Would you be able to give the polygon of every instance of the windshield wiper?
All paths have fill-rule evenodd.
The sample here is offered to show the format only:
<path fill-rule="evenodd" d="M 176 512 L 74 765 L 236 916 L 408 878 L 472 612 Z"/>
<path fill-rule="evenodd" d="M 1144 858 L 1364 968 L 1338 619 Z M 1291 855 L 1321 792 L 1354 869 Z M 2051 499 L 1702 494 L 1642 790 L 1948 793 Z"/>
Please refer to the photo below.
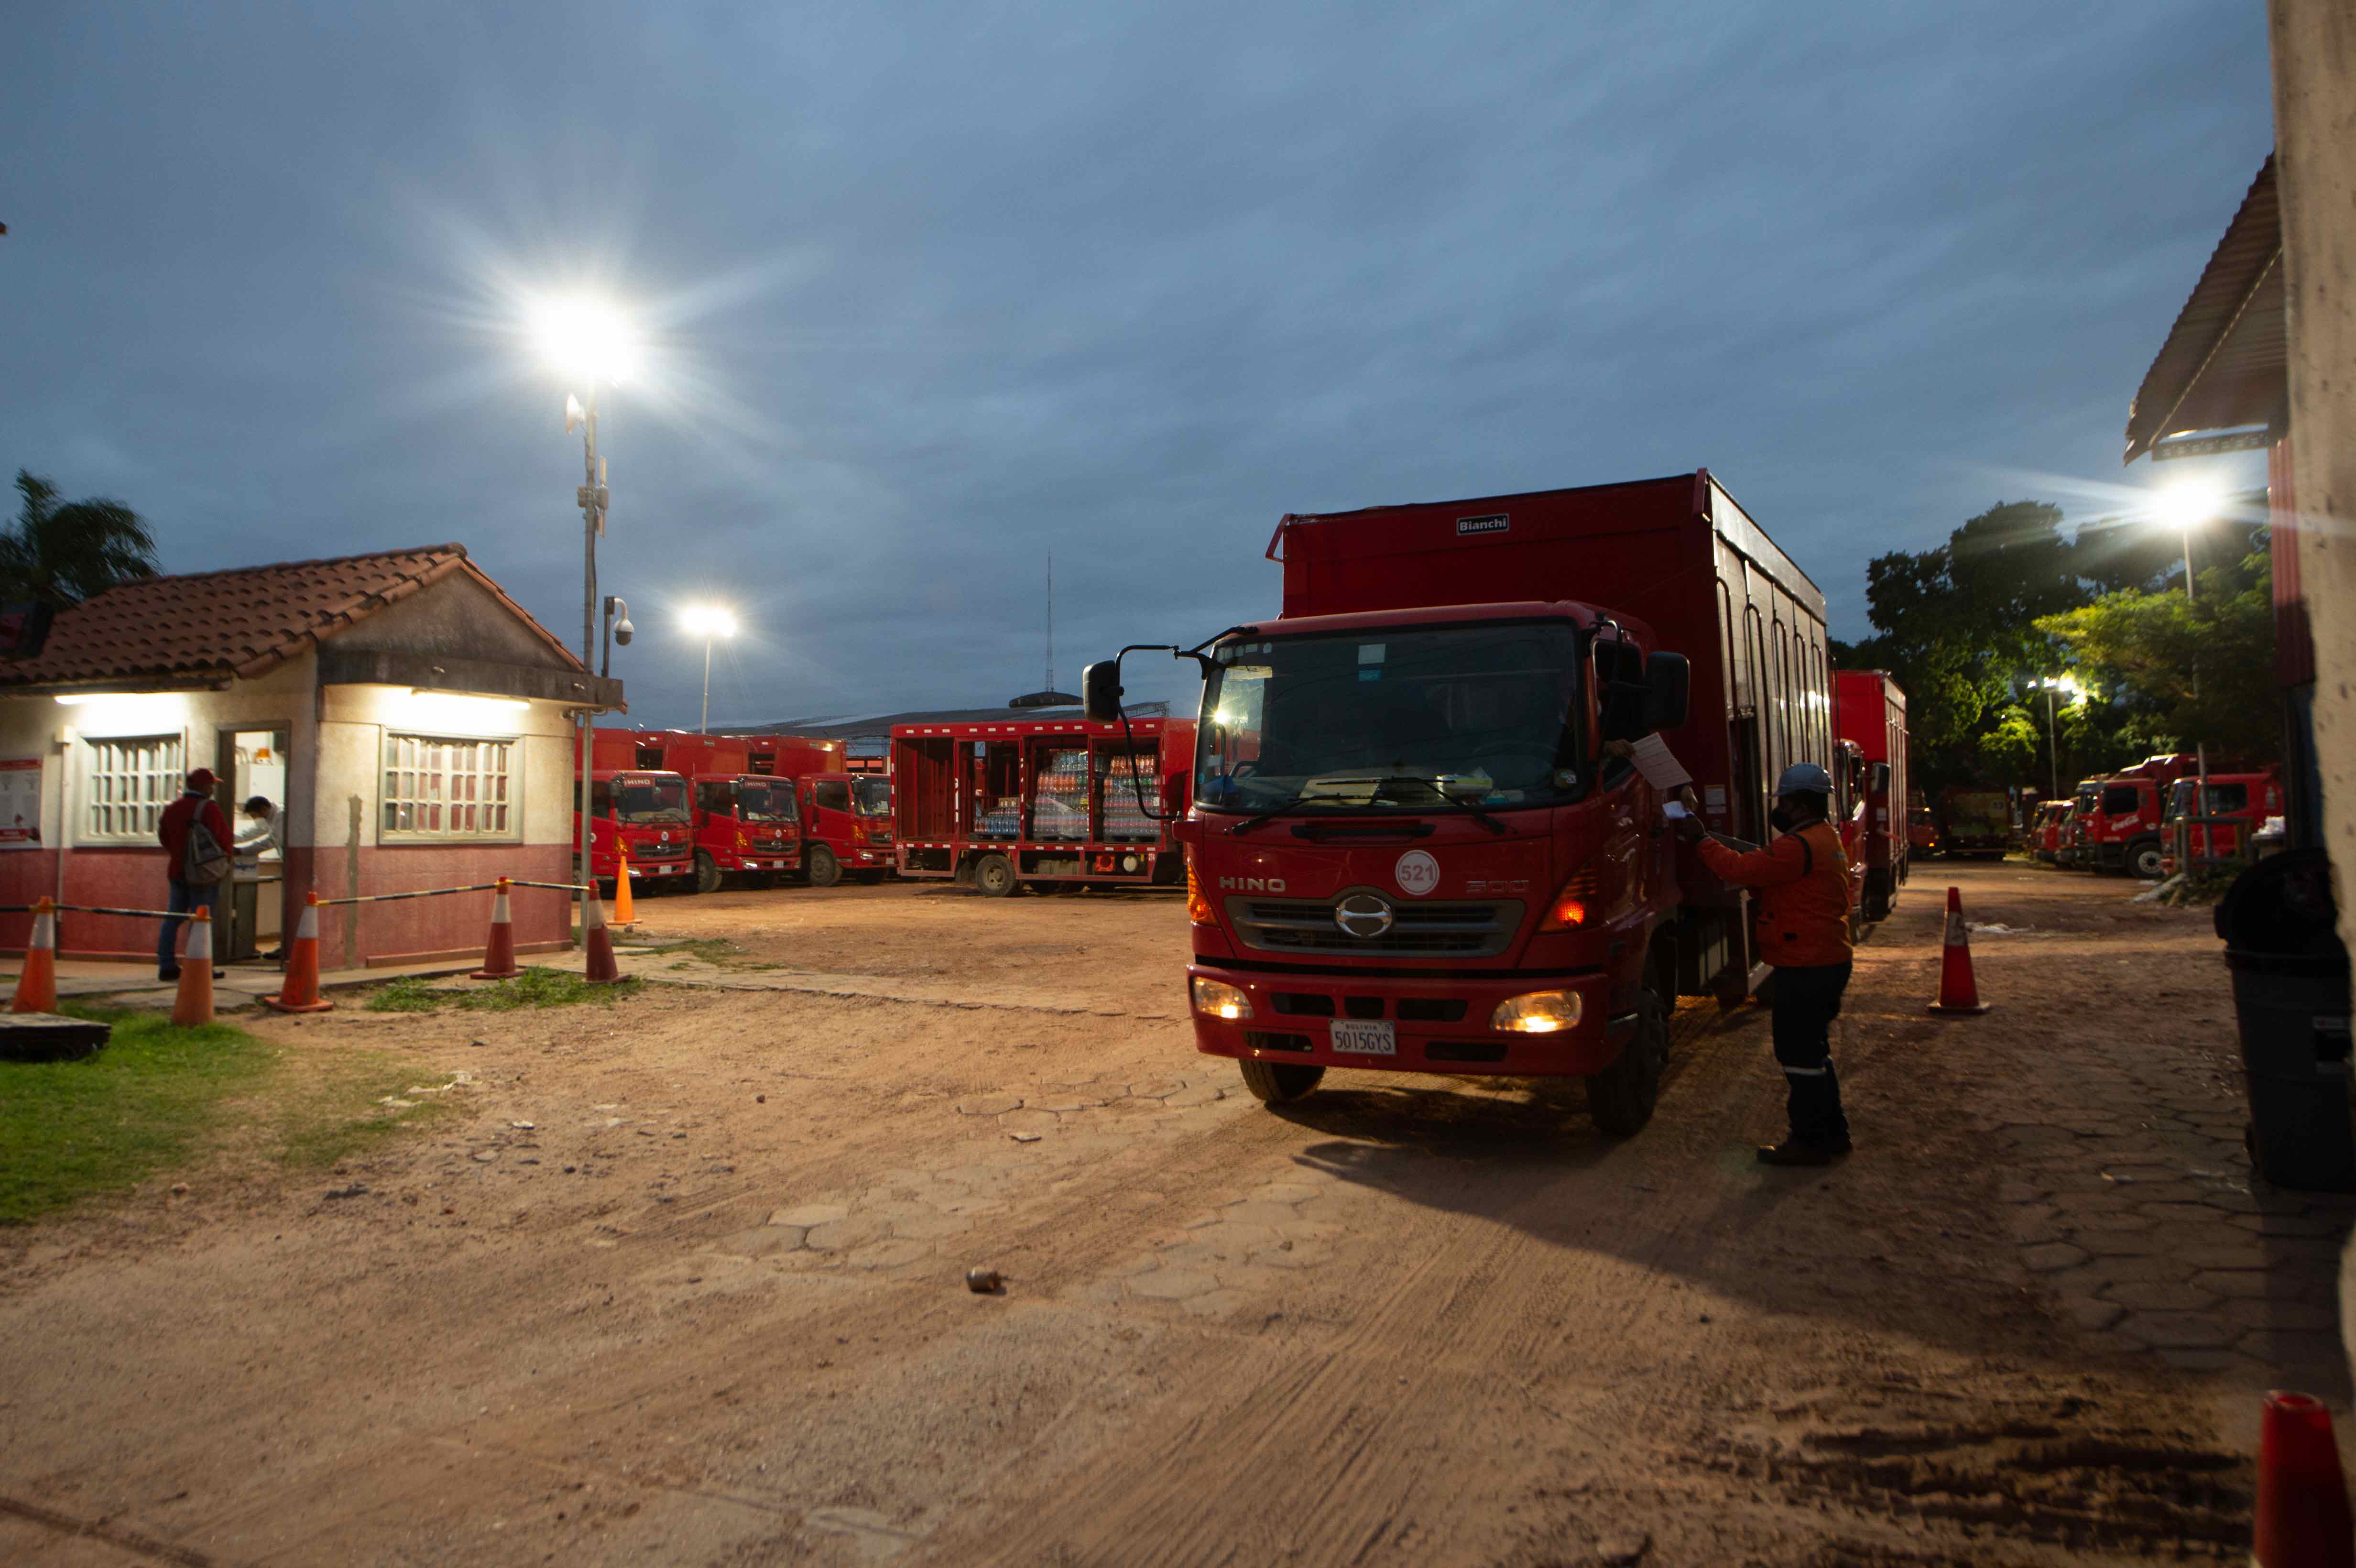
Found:
<path fill-rule="evenodd" d="M 1462 800 L 1449 795 L 1441 789 L 1437 780 L 1415 775 L 1398 774 L 1387 776 L 1383 783 L 1399 782 L 1422 785 L 1443 802 L 1463 810 L 1494 835 L 1503 836 L 1510 832 L 1507 827 L 1490 815 L 1484 807 L 1476 802 Z M 1378 798 L 1382 791 L 1379 785 L 1376 792 Z"/>
<path fill-rule="evenodd" d="M 1248 818 L 1230 830 L 1230 837 L 1240 836 L 1264 826 L 1301 801 L 1302 795 L 1297 791 L 1291 797 L 1267 810 Z"/>

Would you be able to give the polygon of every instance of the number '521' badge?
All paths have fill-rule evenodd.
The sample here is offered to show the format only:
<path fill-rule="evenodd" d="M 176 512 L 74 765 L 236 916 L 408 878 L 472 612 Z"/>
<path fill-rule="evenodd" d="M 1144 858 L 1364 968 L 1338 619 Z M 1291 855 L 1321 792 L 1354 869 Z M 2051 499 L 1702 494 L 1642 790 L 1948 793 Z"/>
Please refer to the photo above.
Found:
<path fill-rule="evenodd" d="M 1405 852 L 1395 866 L 1395 881 L 1403 893 L 1415 897 L 1426 896 L 1435 891 L 1440 882 L 1440 869 L 1437 860 L 1429 852 L 1419 849 Z"/>

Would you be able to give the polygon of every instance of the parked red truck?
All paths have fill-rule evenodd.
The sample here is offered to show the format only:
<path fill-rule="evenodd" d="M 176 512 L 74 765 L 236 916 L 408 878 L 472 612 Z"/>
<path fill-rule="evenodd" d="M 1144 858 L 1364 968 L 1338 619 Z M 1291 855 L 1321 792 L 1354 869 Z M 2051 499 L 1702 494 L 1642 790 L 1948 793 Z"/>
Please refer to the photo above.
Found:
<path fill-rule="evenodd" d="M 1747 894 L 1716 881 L 1670 830 L 1663 796 L 1612 744 L 1658 735 L 1692 774 L 1706 823 L 1763 842 L 1775 778 L 1791 763 L 1832 763 L 1831 705 L 1822 593 L 1705 471 L 1638 483 L 1283 518 L 1268 554 L 1283 564 L 1283 613 L 1184 651 L 1205 672 L 1194 805 L 1183 825 L 1194 957 L 1187 974 L 1198 1050 L 1239 1060 L 1248 1086 L 1271 1104 L 1309 1093 L 1331 1067 L 1582 1078 L 1598 1126 L 1624 1136 L 1648 1121 L 1657 1097 L 1674 997 L 1714 989 L 1730 1002 L 1751 989 L 1758 962 Z M 1091 718 L 1117 715 L 1120 662 L 1092 666 L 1084 686 Z"/>
<path fill-rule="evenodd" d="M 1910 799 L 1906 693 L 1888 672 L 1843 670 L 1834 673 L 1837 736 L 1858 745 L 1866 769 L 1864 880 L 1860 896 L 1865 918 L 1879 921 L 1890 913 L 1898 887 L 1909 879 L 1912 857 L 1912 837 L 1899 804 Z"/>
<path fill-rule="evenodd" d="M 2051 864 L 2057 863 L 2063 822 L 2072 805 L 2069 798 L 2045 800 L 2039 803 L 2030 835 L 2029 847 L 2034 859 Z"/>
<path fill-rule="evenodd" d="M 2249 853 L 2249 838 L 2262 828 L 2268 817 L 2283 815 L 2285 807 L 2283 789 L 2278 769 L 2269 768 L 2261 772 L 2210 773 L 2207 794 L 2197 815 L 2217 820 L 2184 824 L 2180 832 L 2196 864 L 2243 858 Z M 2194 809 L 2199 780 L 2186 777 L 2170 785 L 2164 807 L 2162 875 L 2174 875 L 2181 867 L 2178 852 L 2179 819 Z"/>
<path fill-rule="evenodd" d="M 626 846 L 635 888 L 652 894 L 690 889 L 693 878 L 691 799 L 686 779 L 675 771 L 633 765 L 636 752 L 616 737 L 626 732 L 596 731 L 591 756 L 591 872 L 601 884 L 612 885 L 619 871 L 619 844 Z"/>
<path fill-rule="evenodd" d="M 992 897 L 1034 886 L 1059 888 L 1176 883 L 1183 879 L 1183 861 L 1168 816 L 1183 815 L 1194 761 L 1194 722 L 1142 717 L 1124 725 L 1066 720 L 903 725 L 893 730 L 897 865 L 904 877 L 957 879 Z"/>
<path fill-rule="evenodd" d="M 805 878 L 813 886 L 833 886 L 848 871 L 870 881 L 881 878 L 891 867 L 891 782 L 882 773 L 853 773 L 842 741 L 769 734 L 707 736 L 675 731 L 599 731 L 599 759 L 651 767 L 676 766 L 674 760 L 697 768 L 716 755 L 712 747 L 726 747 L 729 762 L 717 767 L 735 768 L 750 778 L 776 777 L 791 781 L 797 857 Z M 735 830 L 712 827 L 713 871 L 743 870 L 774 876 L 768 866 L 722 866 L 716 840 Z"/>
<path fill-rule="evenodd" d="M 894 778 L 884 773 L 834 771 L 804 774 L 798 781 L 807 848 L 808 880 L 813 887 L 833 886 L 846 875 L 863 882 L 877 882 L 894 869 Z"/>
<path fill-rule="evenodd" d="M 2079 842 L 2081 860 L 2097 871 L 2125 871 L 2140 878 L 2154 879 L 2162 873 L 2164 795 L 2170 785 L 2197 769 L 2197 757 L 2191 753 L 2158 755 L 2104 778 L 2083 816 Z"/>
<path fill-rule="evenodd" d="M 698 892 L 715 892 L 732 877 L 764 889 L 801 868 L 803 848 L 794 781 L 776 775 L 777 747 L 774 739 L 695 734 L 680 731 L 637 731 L 641 749 L 653 748 L 669 767 L 687 778 L 691 788 L 695 887 Z M 754 752 L 758 747 L 764 766 L 755 771 Z"/>

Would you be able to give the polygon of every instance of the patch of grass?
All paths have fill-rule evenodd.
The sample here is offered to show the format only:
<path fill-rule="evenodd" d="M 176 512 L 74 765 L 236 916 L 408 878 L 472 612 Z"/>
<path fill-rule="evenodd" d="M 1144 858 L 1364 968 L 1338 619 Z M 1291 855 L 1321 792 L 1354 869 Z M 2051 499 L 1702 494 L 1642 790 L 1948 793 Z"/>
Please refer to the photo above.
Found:
<path fill-rule="evenodd" d="M 323 1168 L 373 1154 L 402 1135 L 455 1110 L 455 1096 L 434 1082 L 443 1074 L 402 1063 L 385 1051 L 369 1051 L 337 1057 L 322 1079 L 281 1096 L 276 1105 L 279 1159 L 297 1168 Z"/>
<path fill-rule="evenodd" d="M 672 955 L 720 967 L 743 967 L 764 968 L 772 966 L 751 957 L 747 949 L 724 939 L 708 938 L 704 939 L 680 939 L 648 944 L 637 949 L 639 955 L 648 956 Z M 681 965 L 674 964 L 669 967 L 677 968 Z"/>
<path fill-rule="evenodd" d="M 635 976 L 608 985 L 593 985 L 578 975 L 544 967 L 528 967 L 515 978 L 462 990 L 437 990 L 421 976 L 404 976 L 383 987 L 366 1005 L 369 1011 L 427 1012 L 445 1005 L 465 1010 L 505 1011 L 524 1008 L 544 1008 L 587 1004 L 611 1006 L 619 997 L 635 993 L 642 984 Z"/>
<path fill-rule="evenodd" d="M 101 1011 L 70 1005 L 64 1011 L 112 1023 L 112 1039 L 102 1051 L 80 1061 L 48 1063 L 0 1062 L 0 1223 L 24 1223 L 92 1194 L 124 1189 L 155 1172 L 183 1162 L 214 1119 L 219 1103 L 269 1073 L 278 1055 L 269 1044 L 227 1024 L 181 1029 L 155 1013 Z"/>

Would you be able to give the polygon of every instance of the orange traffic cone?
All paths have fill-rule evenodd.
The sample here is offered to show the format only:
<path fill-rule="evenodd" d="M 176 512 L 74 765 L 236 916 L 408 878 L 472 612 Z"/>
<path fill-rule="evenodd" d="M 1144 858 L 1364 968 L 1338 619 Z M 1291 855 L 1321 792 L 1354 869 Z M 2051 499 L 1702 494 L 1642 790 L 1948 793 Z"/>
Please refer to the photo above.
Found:
<path fill-rule="evenodd" d="M 593 888 L 589 894 L 586 906 L 587 921 L 584 978 L 592 984 L 614 983 L 621 978 L 601 903 Z"/>
<path fill-rule="evenodd" d="M 2349 1495 L 2338 1456 L 2329 1409 L 2321 1401 L 2303 1393 L 2276 1391 L 2267 1393 L 2263 1407 L 2252 1562 L 2260 1568 L 2344 1568 L 2356 1559 L 2356 1535 L 2352 1535 Z"/>
<path fill-rule="evenodd" d="M 211 911 L 202 906 L 193 912 L 185 953 L 181 961 L 177 992 L 170 1020 L 176 1026 L 194 1028 L 214 1022 Z"/>
<path fill-rule="evenodd" d="M 520 973 L 516 962 L 510 908 L 509 880 L 503 877 L 498 880 L 483 966 L 473 973 L 471 977 L 485 979 L 504 979 L 517 976 Z"/>
<path fill-rule="evenodd" d="M 1987 1012 L 1990 1007 L 1978 1001 L 1959 888 L 1949 887 L 1939 998 L 1927 1009 L 1934 1015 L 1974 1016 Z"/>
<path fill-rule="evenodd" d="M 58 1003 L 56 960 L 56 919 L 52 901 L 43 897 L 35 906 L 32 929 L 20 976 L 11 1007 L 11 1012 L 55 1012 Z"/>
<path fill-rule="evenodd" d="M 626 843 L 617 839 L 616 891 L 613 919 L 615 923 L 627 927 L 635 923 L 634 901 L 631 886 L 632 875 Z"/>
<path fill-rule="evenodd" d="M 288 955 L 285 977 L 280 996 L 261 997 L 265 1007 L 283 1012 L 313 1012 L 331 1009 L 333 1005 L 321 997 L 319 975 L 318 896 L 315 891 L 306 895 L 306 903 Z"/>

